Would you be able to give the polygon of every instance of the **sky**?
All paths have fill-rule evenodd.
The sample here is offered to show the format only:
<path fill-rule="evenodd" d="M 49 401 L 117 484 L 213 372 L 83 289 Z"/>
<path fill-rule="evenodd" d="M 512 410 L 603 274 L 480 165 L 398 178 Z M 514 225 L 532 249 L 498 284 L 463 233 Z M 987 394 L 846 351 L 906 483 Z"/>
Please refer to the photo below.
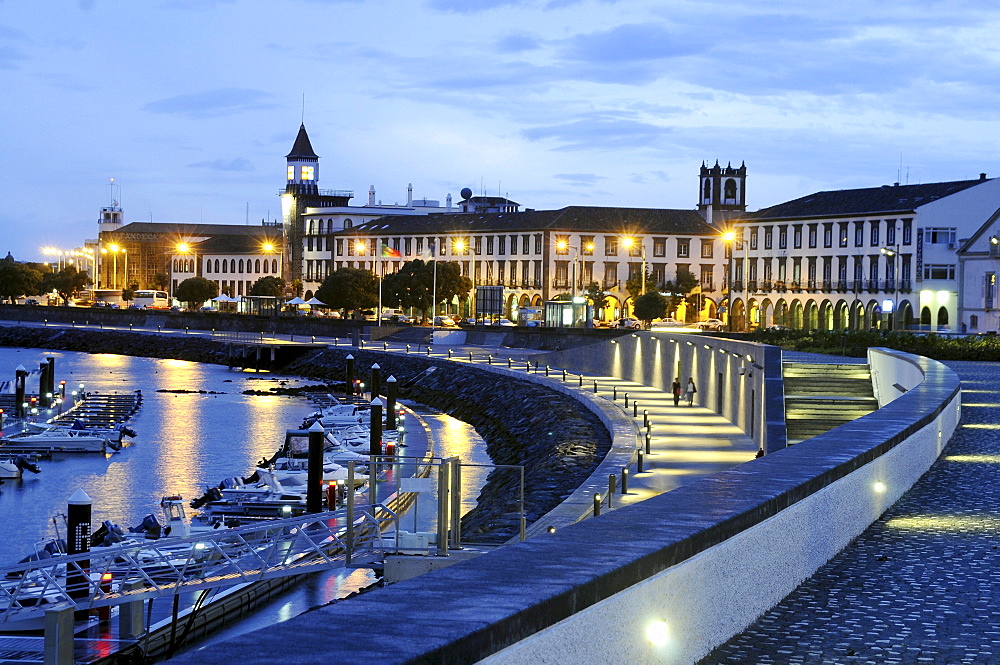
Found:
<path fill-rule="evenodd" d="M 747 163 L 747 208 L 754 210 L 823 190 L 1000 176 L 1000 45 L 1000 4 L 997 0 L 922 2 L 841 0 L 825 3 L 712 0 L 140 0 L 0 0 L 0 257 L 10 251 L 19 260 L 41 260 L 40 247 L 76 248 L 96 236 L 99 209 L 119 200 L 126 221 L 244 224 L 279 218 L 286 156 L 303 119 L 320 162 L 319 187 L 355 191 L 354 205 L 366 204 L 369 185 L 383 204 L 404 203 L 409 182 L 417 198 L 458 200 L 461 189 L 508 196 L 525 207 L 547 209 L 576 205 L 695 209 L 700 165 Z"/>

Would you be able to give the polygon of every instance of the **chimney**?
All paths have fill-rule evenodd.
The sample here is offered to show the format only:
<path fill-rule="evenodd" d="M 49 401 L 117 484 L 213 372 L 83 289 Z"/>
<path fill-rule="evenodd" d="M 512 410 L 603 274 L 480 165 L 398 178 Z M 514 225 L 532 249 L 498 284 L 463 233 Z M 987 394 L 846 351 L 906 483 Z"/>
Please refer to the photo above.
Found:
<path fill-rule="evenodd" d="M 406 207 L 412 207 L 413 203 L 413 190 L 412 183 L 409 183 L 407 190 L 407 200 Z"/>
<path fill-rule="evenodd" d="M 451 212 L 452 204 L 452 196 L 449 192 L 446 197 L 446 209 Z"/>
<path fill-rule="evenodd" d="M 375 190 L 374 185 L 371 185 L 369 190 L 368 197 L 368 206 L 375 206 Z"/>
<path fill-rule="evenodd" d="M 982 172 L 978 175 L 980 176 L 979 179 L 981 181 L 985 181 L 987 178 L 987 174 L 984 172 Z"/>

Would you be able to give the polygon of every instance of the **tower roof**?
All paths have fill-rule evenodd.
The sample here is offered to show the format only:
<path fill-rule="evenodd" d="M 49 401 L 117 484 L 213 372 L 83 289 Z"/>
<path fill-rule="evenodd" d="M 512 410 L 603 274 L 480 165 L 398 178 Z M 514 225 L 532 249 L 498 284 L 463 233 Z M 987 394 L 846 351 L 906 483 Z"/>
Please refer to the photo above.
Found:
<path fill-rule="evenodd" d="M 314 151 L 312 147 L 303 122 L 300 126 L 298 133 L 291 151 L 286 157 L 286 159 L 318 159 L 319 157 Z"/>

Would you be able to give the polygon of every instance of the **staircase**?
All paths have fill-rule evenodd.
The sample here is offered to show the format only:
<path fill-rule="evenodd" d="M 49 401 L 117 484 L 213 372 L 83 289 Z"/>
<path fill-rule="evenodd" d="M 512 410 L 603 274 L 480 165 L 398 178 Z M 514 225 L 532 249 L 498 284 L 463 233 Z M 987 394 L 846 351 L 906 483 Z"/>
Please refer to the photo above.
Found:
<path fill-rule="evenodd" d="M 789 363 L 785 362 L 783 368 L 787 441 L 789 445 L 809 439 L 876 410 L 878 406 L 873 390 L 870 367 L 865 364 L 843 364 Z"/>

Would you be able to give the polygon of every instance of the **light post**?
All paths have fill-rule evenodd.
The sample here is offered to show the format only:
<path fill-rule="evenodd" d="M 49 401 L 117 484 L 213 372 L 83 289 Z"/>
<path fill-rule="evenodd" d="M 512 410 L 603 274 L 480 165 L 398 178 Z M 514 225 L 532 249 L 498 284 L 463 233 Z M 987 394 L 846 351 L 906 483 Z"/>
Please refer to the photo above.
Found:
<path fill-rule="evenodd" d="M 640 296 L 645 294 L 646 266 L 646 257 L 644 240 L 640 239 L 638 242 L 640 251 L 641 261 L 642 262 L 641 267 L 642 272 L 641 277 L 641 283 Z M 623 245 L 630 250 L 637 241 L 630 237 L 623 238 Z"/>
<path fill-rule="evenodd" d="M 890 331 L 895 329 L 894 320 L 896 316 L 898 285 L 897 259 L 899 251 L 899 245 L 891 247 L 881 247 L 879 252 L 887 258 L 887 267 L 891 266 L 893 283 L 892 288 L 893 295 L 892 302 L 892 310 L 888 318 L 889 327 Z M 995 236 L 991 241 L 995 240 Z"/>
<path fill-rule="evenodd" d="M 474 243 L 470 242 L 468 248 L 463 240 L 460 238 L 455 240 L 454 246 L 458 253 L 460 254 L 467 250 L 471 253 L 472 259 L 471 258 L 470 279 L 472 286 L 472 290 L 470 298 L 470 314 L 474 320 L 478 320 L 476 309 L 476 283 L 475 279 L 476 257 L 476 253 Z"/>
<path fill-rule="evenodd" d="M 727 320 L 729 332 L 733 332 L 733 270 L 733 256 L 734 246 L 737 236 L 735 231 L 730 230 L 723 233 L 722 238 L 726 244 L 728 249 L 728 258 L 727 279 L 728 285 L 727 292 L 728 296 L 727 313 Z"/>

